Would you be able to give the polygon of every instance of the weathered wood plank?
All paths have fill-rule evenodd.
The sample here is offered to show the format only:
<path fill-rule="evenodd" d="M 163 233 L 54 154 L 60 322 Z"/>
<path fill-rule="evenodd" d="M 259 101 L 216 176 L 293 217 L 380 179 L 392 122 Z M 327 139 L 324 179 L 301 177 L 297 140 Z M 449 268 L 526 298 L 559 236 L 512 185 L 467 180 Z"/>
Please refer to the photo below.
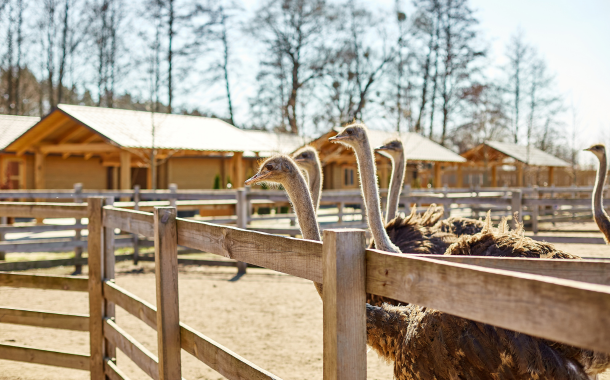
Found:
<path fill-rule="evenodd" d="M 118 228 L 124 231 L 142 235 L 151 239 L 154 235 L 153 218 L 153 214 L 140 211 L 113 208 L 108 206 L 104 208 L 103 217 L 103 222 L 104 226 L 109 227 Z"/>
<path fill-rule="evenodd" d="M 0 273 L 0 286 L 31 288 L 54 290 L 60 290 L 86 292 L 88 291 L 88 280 L 84 278 L 65 276 L 36 275 L 32 274 L 5 273 Z"/>
<path fill-rule="evenodd" d="M 158 309 L 156 314 L 157 318 L 158 353 L 159 359 L 159 378 L 163 380 L 177 379 L 181 378 L 181 352 L 179 316 L 177 238 L 176 223 L 177 211 L 175 207 L 160 207 L 154 209 L 154 226 L 156 297 Z"/>
<path fill-rule="evenodd" d="M 157 322 L 156 309 L 154 306 L 110 281 L 105 281 L 103 284 L 104 297 L 109 301 L 119 306 L 134 316 L 138 318 L 155 330 L 157 329 Z"/>
<path fill-rule="evenodd" d="M 181 324 L 181 343 L 182 349 L 189 353 L 220 374 L 230 380 L 279 380 L 280 378 L 248 361 L 235 353 L 209 338 L 194 330 L 187 325 Z"/>
<path fill-rule="evenodd" d="M 0 202 L 0 216 L 35 218 L 83 218 L 87 217 L 87 204 L 81 204 L 49 203 L 27 202 Z"/>
<path fill-rule="evenodd" d="M 102 236 L 103 240 L 102 249 L 102 279 L 112 281 L 115 277 L 115 228 L 113 227 L 104 226 L 103 219 L 104 210 L 102 210 Z M 103 301 L 104 318 L 115 318 L 115 304 L 105 299 Z M 103 355 L 104 358 L 116 358 L 116 346 L 106 339 L 105 341 Z M 105 204 L 104 209 L 107 206 L 111 207 L 115 199 L 110 197 L 105 199 Z"/>
<path fill-rule="evenodd" d="M 610 353 L 610 330 L 606 327 L 610 321 L 610 287 L 606 286 L 536 275 L 448 262 L 408 255 L 397 255 L 367 249 L 367 292 L 384 296 L 406 302 L 433 308 L 462 317 L 564 343 Z"/>
<path fill-rule="evenodd" d="M 111 380 L 130 380 L 118 367 L 115 363 L 110 360 L 105 360 L 104 365 L 104 374 Z"/>
<path fill-rule="evenodd" d="M 102 291 L 103 267 L 103 241 L 102 208 L 104 203 L 104 199 L 100 197 L 90 197 L 88 200 L 88 209 L 89 213 L 88 218 L 88 280 L 89 304 L 90 358 L 91 380 L 104 380 L 104 351 L 103 320 L 105 312 L 104 305 L 104 300 Z"/>
<path fill-rule="evenodd" d="M 4 323 L 24 325 L 61 329 L 76 331 L 89 331 L 89 315 L 66 314 L 40 311 L 36 311 L 23 309 L 5 308 L 0 308 L 0 323 Z"/>
<path fill-rule="evenodd" d="M 56 225 L 48 224 L 46 225 L 0 225 L 0 233 L 13 233 L 36 232 L 59 231 L 65 231 L 79 229 L 84 229 L 88 226 L 82 224 L 64 225 Z"/>
<path fill-rule="evenodd" d="M 566 236 L 550 236 L 536 235 L 528 236 L 528 237 L 538 241 L 543 241 L 551 243 L 579 244 L 606 244 L 602 237 L 588 237 Z"/>
<path fill-rule="evenodd" d="M 367 379 L 366 352 L 367 335 L 365 306 L 366 300 L 365 282 L 366 278 L 365 251 L 366 243 L 364 230 L 344 229 L 342 230 L 324 230 L 323 258 L 324 262 L 323 269 L 324 286 L 323 293 L 323 343 L 324 349 L 323 358 L 323 379 L 328 380 Z"/>
<path fill-rule="evenodd" d="M 507 257 L 464 256 L 440 255 L 416 255 L 421 257 L 458 263 L 512 271 L 560 278 L 604 285 L 610 285 L 610 262 L 602 260 L 572 260 L 517 258 Z"/>
<path fill-rule="evenodd" d="M 24 362 L 38 364 L 89 371 L 89 356 L 85 355 L 38 349 L 13 345 L 0 344 L 0 359 Z"/>
<path fill-rule="evenodd" d="M 77 241 L 70 239 L 44 239 L 46 240 L 22 241 L 15 242 L 7 241 L 0 243 L 0 250 L 6 252 L 34 252 L 57 251 L 68 251 L 73 249 L 76 247 L 84 247 L 88 244 L 85 240 Z"/>
<path fill-rule="evenodd" d="M 252 231 L 245 231 L 231 227 L 220 226 L 203 222 L 198 222 L 177 218 L 178 240 L 179 245 L 219 255 L 307 279 L 317 282 L 322 282 L 322 243 L 300 239 L 296 239 L 271 235 Z"/>
<path fill-rule="evenodd" d="M 23 271 L 33 269 L 43 269 L 64 266 L 68 266 L 80 264 L 81 265 L 85 265 L 89 262 L 87 258 L 82 258 L 78 259 L 72 258 L 66 259 L 39 260 L 35 261 L 21 261 L 0 263 L 0 271 Z M 116 261 L 123 261 L 133 259 L 133 254 L 116 255 Z"/>
<path fill-rule="evenodd" d="M 158 363 L 157 357 L 117 325 L 111 319 L 104 319 L 104 336 L 118 348 L 146 373 L 148 375 L 155 380 L 159 380 Z"/>

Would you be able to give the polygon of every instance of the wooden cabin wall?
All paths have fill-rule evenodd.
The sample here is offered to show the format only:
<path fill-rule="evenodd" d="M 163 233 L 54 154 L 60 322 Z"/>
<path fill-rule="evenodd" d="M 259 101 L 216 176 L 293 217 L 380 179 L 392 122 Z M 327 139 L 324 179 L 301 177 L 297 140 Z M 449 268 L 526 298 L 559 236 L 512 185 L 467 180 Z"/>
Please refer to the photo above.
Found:
<path fill-rule="evenodd" d="M 50 189 L 72 189 L 75 183 L 82 183 L 84 189 L 106 189 L 106 168 L 101 164 L 100 160 L 93 157 L 86 161 L 83 157 L 73 156 L 65 159 L 60 156 L 49 155 L 45 157 L 45 168 L 44 172 L 45 188 Z M 32 164 L 32 173 L 34 172 Z"/>
<path fill-rule="evenodd" d="M 172 158 L 168 161 L 168 183 L 177 185 L 179 189 L 213 189 L 215 176 L 221 174 L 221 167 L 222 161 L 218 158 L 200 158 L 178 157 Z"/>

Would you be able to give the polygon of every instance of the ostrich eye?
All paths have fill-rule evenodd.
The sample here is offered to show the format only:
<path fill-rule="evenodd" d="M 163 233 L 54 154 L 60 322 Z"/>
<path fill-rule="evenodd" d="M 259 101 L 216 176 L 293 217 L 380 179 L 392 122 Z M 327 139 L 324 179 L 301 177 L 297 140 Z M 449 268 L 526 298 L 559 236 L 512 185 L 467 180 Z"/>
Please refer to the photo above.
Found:
<path fill-rule="evenodd" d="M 352 135 L 353 133 L 353 131 L 352 130 L 348 130 L 345 132 L 349 135 Z"/>
<path fill-rule="evenodd" d="M 264 167 L 268 170 L 273 170 L 273 166 L 270 164 L 268 164 Z"/>

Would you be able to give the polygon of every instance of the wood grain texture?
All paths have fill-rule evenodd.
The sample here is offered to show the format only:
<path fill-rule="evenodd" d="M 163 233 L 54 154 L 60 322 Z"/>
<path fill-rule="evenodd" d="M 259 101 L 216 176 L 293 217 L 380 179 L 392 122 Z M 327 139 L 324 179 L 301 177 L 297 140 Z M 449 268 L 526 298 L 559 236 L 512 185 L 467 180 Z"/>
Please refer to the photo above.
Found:
<path fill-rule="evenodd" d="M 89 371 L 89 356 L 85 355 L 38 349 L 13 345 L 0 344 L 0 359 L 40 364 L 52 366 Z"/>
<path fill-rule="evenodd" d="M 105 312 L 104 306 L 105 304 L 102 291 L 103 267 L 103 239 L 102 208 L 105 200 L 101 197 L 89 197 L 88 202 L 88 277 L 89 304 L 90 358 L 91 380 L 104 380 L 104 353 L 103 320 Z"/>
<path fill-rule="evenodd" d="M 104 363 L 104 374 L 111 380 L 130 380 L 118 367 L 115 363 L 110 360 L 106 360 Z"/>
<path fill-rule="evenodd" d="M 103 214 L 103 223 L 105 227 L 112 227 L 121 229 L 123 231 L 142 235 L 151 239 L 154 235 L 153 214 L 140 211 L 121 209 L 110 207 L 105 207 Z"/>
<path fill-rule="evenodd" d="M 9 241 L 0 243 L 0 250 L 6 252 L 25 252 L 23 253 L 34 252 L 59 251 L 68 251 L 77 247 L 83 247 L 87 245 L 87 241 L 76 241 L 70 238 L 65 239 L 46 239 L 25 241 L 11 242 Z"/>
<path fill-rule="evenodd" d="M 76 331 L 89 331 L 89 315 L 64 314 L 49 312 L 28 310 L 24 309 L 4 308 L 0 308 L 0 323 L 4 323 L 24 325 L 61 329 Z"/>
<path fill-rule="evenodd" d="M 552 243 L 578 244 L 597 244 L 606 245 L 605 240 L 601 237 L 588 237 L 566 236 L 550 236 L 538 235 L 528 236 L 528 237 L 534 240 L 547 242 Z"/>
<path fill-rule="evenodd" d="M 115 228 L 111 227 L 103 226 L 103 210 L 102 212 L 102 229 L 103 233 L 102 258 L 102 278 L 104 281 L 108 280 L 113 281 L 115 277 L 115 266 L 116 262 L 115 255 Z M 103 358 L 116 358 L 116 346 L 106 339 L 103 348 L 104 346 Z M 105 299 L 103 308 L 104 312 L 103 318 L 115 318 L 115 304 Z M 112 206 L 114 199 L 113 197 L 107 197 L 105 200 L 105 206 Z"/>
<path fill-rule="evenodd" d="M 155 380 L 159 380 L 158 364 L 157 357 L 122 329 L 109 319 L 104 319 L 104 336 L 116 346 L 148 375 Z"/>
<path fill-rule="evenodd" d="M 503 257 L 467 256 L 455 255 L 457 256 L 445 255 L 417 255 L 417 256 L 431 259 L 464 264 L 475 265 L 485 267 L 554 277 L 604 285 L 610 285 L 610 262 L 603 260 L 572 260 L 550 259 L 539 259 Z"/>
<path fill-rule="evenodd" d="M 134 316 L 138 318 L 155 330 L 157 329 L 157 323 L 156 308 L 152 305 L 110 281 L 105 281 L 103 284 L 104 297 L 109 301 L 119 306 Z"/>
<path fill-rule="evenodd" d="M 23 261 L 0 263 L 0 271 L 23 271 L 31 269 L 43 269 L 61 266 L 67 266 L 80 264 L 85 266 L 88 262 L 88 258 L 82 258 L 78 259 L 72 258 L 66 259 L 39 260 L 31 261 Z M 116 262 L 133 259 L 133 254 L 116 255 Z"/>
<path fill-rule="evenodd" d="M 163 380 L 177 379 L 181 378 L 181 372 L 179 312 L 177 243 L 176 221 L 177 211 L 175 207 L 158 207 L 154 211 L 155 270 L 157 308 L 157 328 L 159 363 L 159 378 Z"/>
<path fill-rule="evenodd" d="M 364 230 L 344 229 L 342 230 L 325 230 L 323 240 L 323 276 L 324 280 L 323 301 L 323 344 L 324 348 L 323 373 L 323 380 L 365 380 L 367 376 L 367 364 L 366 347 L 367 341 L 366 318 L 366 296 L 365 285 L 366 275 L 365 252 L 366 243 Z"/>
<path fill-rule="evenodd" d="M 87 204 L 81 204 L 50 203 L 30 202 L 0 202 L 0 216 L 20 217 L 31 218 L 83 218 L 87 217 Z"/>
<path fill-rule="evenodd" d="M 313 241 L 276 236 L 258 232 L 241 230 L 236 228 L 220 226 L 208 223 L 193 221 L 177 218 L 178 241 L 179 245 L 212 253 L 237 260 L 318 282 L 322 282 L 322 243 Z"/>
<path fill-rule="evenodd" d="M 0 286 L 44 289 L 86 292 L 88 291 L 88 280 L 84 278 L 65 276 L 36 275 L 32 274 L 5 273 L 0 273 Z"/>
<path fill-rule="evenodd" d="M 181 324 L 181 345 L 183 349 L 226 378 L 230 380 L 279 380 L 280 378 L 248 361 L 235 353 L 209 338 L 203 335 L 186 325 Z"/>
<path fill-rule="evenodd" d="M 367 250 L 367 292 L 388 297 L 402 301 L 432 308 L 458 316 L 547 339 L 580 347 L 606 352 L 610 352 L 610 331 L 607 327 L 610 322 L 610 287 L 606 286 L 550 277 L 448 262 L 414 256 L 395 255 L 373 250 Z"/>

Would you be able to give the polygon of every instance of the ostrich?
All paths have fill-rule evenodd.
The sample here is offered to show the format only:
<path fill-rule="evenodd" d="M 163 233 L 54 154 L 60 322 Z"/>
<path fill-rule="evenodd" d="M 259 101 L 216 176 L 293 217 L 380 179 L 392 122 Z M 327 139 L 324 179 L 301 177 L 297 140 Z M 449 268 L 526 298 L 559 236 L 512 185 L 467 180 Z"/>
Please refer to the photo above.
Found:
<path fill-rule="evenodd" d="M 601 144 L 596 144 L 584 150 L 592 152 L 599 159 L 599 165 L 597 173 L 593 196 L 592 199 L 592 204 L 594 219 L 602 233 L 604 234 L 604 238 L 607 244 L 610 244 L 610 218 L 603 207 L 603 189 L 607 173 L 607 158 L 605 145 Z"/>
<path fill-rule="evenodd" d="M 394 139 L 380 147 L 376 148 L 375 151 L 389 158 L 392 163 L 392 175 L 388 195 L 386 218 L 386 223 L 389 223 L 396 215 L 399 203 L 400 192 L 402 188 L 405 175 L 406 161 L 403 144 L 400 139 Z M 482 221 L 469 218 L 453 217 L 442 219 L 443 211 L 443 207 L 433 207 L 434 212 L 421 221 L 424 227 L 430 227 L 430 233 L 439 232 L 448 233 L 457 236 L 468 235 L 472 235 L 479 232 L 483 229 L 484 225 Z"/>
<path fill-rule="evenodd" d="M 323 176 L 322 169 L 318 153 L 312 146 L 307 146 L 294 153 L 292 157 L 299 167 L 305 170 L 308 176 L 309 188 L 312 198 L 316 212 L 318 210 L 322 193 L 322 188 Z"/>
<path fill-rule="evenodd" d="M 610 361 L 607 355 L 560 344 L 446 314 L 439 311 L 415 305 L 397 306 L 383 305 L 379 307 L 366 304 L 367 332 L 367 343 L 386 360 L 394 363 L 394 375 L 397 380 L 426 379 L 503 379 L 587 380 L 606 369 Z M 298 217 L 299 225 L 305 238 L 320 241 L 320 235 L 312 201 L 304 177 L 292 159 L 284 155 L 278 155 L 264 161 L 256 175 L 246 181 L 248 185 L 263 181 L 281 183 L 286 190 Z M 318 291 L 321 296 L 321 285 Z"/>

